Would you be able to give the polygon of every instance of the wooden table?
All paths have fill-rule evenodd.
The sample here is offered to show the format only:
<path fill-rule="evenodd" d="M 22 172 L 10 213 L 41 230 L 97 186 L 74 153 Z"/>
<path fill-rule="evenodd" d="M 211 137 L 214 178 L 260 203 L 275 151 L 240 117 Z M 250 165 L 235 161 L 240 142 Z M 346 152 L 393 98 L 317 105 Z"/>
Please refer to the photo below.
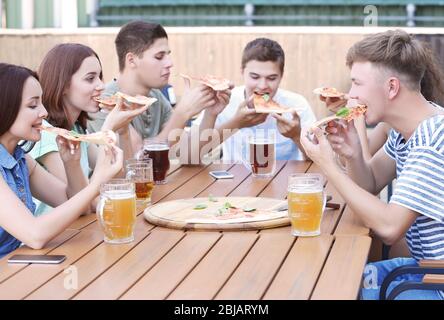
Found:
<path fill-rule="evenodd" d="M 310 238 L 297 238 L 290 235 L 290 227 L 285 227 L 256 231 L 222 232 L 196 232 L 167 229 L 151 225 L 145 221 L 141 213 L 138 217 L 134 242 L 121 245 L 110 245 L 103 242 L 103 236 L 94 215 L 83 216 L 43 249 L 36 251 L 23 246 L 11 254 L 62 254 L 67 256 L 66 261 L 58 265 L 14 265 L 6 263 L 9 255 L 0 260 L 0 299 L 356 299 L 360 288 L 361 276 L 366 263 L 371 242 L 368 236 L 369 231 L 345 205 L 343 200 L 332 186 L 327 183 L 326 190 L 341 207 L 337 210 L 327 210 L 324 215 L 321 236 Z M 153 196 L 153 203 L 175 199 L 211 195 L 220 196 L 259 196 L 286 199 L 288 174 L 299 172 L 320 172 L 312 162 L 288 161 L 278 161 L 276 175 L 270 179 L 254 179 L 242 165 L 217 165 L 185 167 L 174 166 L 170 171 L 167 185 L 156 186 Z M 213 180 L 208 171 L 226 169 L 236 176 L 231 180 Z"/>

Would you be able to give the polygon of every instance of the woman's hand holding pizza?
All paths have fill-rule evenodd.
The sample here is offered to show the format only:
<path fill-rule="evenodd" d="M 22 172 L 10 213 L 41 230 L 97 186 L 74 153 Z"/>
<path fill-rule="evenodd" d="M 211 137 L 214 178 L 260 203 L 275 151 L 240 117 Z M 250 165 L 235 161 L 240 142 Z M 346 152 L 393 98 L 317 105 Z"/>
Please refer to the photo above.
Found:
<path fill-rule="evenodd" d="M 149 108 L 149 104 L 144 106 L 135 108 L 123 108 L 123 98 L 120 96 L 118 96 L 116 105 L 109 113 L 103 125 L 101 130 L 105 131 L 110 130 L 114 131 L 118 133 L 122 133 L 128 130 L 128 126 L 133 119 L 144 112 Z"/>
<path fill-rule="evenodd" d="M 96 164 L 93 175 L 90 182 L 99 185 L 108 181 L 117 175 L 121 170 L 123 166 L 123 151 L 119 148 L 115 146 L 111 147 L 101 145 L 98 150 L 98 154 Z"/>
<path fill-rule="evenodd" d="M 57 136 L 56 138 L 56 142 L 58 146 L 59 153 L 61 158 L 64 163 L 80 163 L 81 153 L 80 145 L 80 141 L 75 141 L 69 140 L 61 136 Z"/>

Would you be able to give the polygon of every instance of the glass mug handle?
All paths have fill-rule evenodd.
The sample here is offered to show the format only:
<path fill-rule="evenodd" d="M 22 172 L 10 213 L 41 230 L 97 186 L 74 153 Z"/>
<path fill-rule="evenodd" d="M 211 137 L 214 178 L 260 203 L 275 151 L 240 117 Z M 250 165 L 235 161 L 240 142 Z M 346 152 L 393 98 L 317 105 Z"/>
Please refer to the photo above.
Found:
<path fill-rule="evenodd" d="M 323 196 L 323 200 L 322 213 L 325 211 L 327 200 L 327 195 L 325 191 L 322 192 Z"/>
<path fill-rule="evenodd" d="M 104 222 L 103 211 L 106 204 L 106 201 L 110 199 L 109 198 L 105 196 L 101 195 L 98 203 L 96 208 L 96 212 L 99 222 L 102 227 L 105 227 Z"/>
<path fill-rule="evenodd" d="M 126 179 L 131 180 L 129 181 L 133 181 L 133 177 L 137 176 L 136 175 L 136 172 L 133 170 L 129 170 L 131 171 L 128 171 L 126 175 Z"/>

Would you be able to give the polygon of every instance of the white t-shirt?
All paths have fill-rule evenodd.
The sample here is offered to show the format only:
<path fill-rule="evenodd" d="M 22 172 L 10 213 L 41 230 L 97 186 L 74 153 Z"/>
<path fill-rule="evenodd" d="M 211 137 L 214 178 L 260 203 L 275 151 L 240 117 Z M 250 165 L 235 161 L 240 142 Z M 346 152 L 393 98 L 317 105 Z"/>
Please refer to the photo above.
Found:
<path fill-rule="evenodd" d="M 277 120 L 269 115 L 264 123 L 248 128 L 243 128 L 237 132 L 223 143 L 223 159 L 224 163 L 241 163 L 246 161 L 248 155 L 247 144 L 249 135 L 256 133 L 267 135 L 272 134 L 276 137 L 276 159 L 281 160 L 302 160 L 302 154 L 293 141 L 294 140 L 282 136 L 277 128 Z M 315 115 L 306 99 L 301 95 L 279 88 L 272 100 L 284 106 L 290 107 L 295 109 L 299 115 L 302 127 L 307 127 L 316 121 Z M 239 106 L 245 99 L 245 86 L 238 86 L 233 89 L 231 95 L 229 103 L 223 111 L 218 115 L 215 126 L 223 124 L 234 116 Z M 200 123 L 202 117 L 199 117 L 192 125 L 196 125 Z M 287 113 L 283 116 L 290 119 L 292 115 Z"/>

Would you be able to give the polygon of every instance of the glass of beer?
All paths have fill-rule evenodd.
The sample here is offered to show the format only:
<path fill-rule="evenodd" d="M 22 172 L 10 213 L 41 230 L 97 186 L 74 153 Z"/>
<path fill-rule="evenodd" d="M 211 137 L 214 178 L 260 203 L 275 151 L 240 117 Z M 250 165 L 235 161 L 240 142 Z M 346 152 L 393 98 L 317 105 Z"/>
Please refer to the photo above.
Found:
<path fill-rule="evenodd" d="M 248 140 L 249 158 L 249 163 L 251 167 L 253 177 L 260 178 L 268 178 L 273 176 L 275 169 L 276 165 L 275 144 L 275 137 L 273 134 L 265 135 L 259 135 L 255 134 L 250 136 Z"/>
<path fill-rule="evenodd" d="M 108 182 L 101 185 L 100 192 L 100 200 L 98 204 L 96 212 L 101 226 L 104 233 L 104 241 L 108 243 L 115 244 L 127 243 L 134 240 L 134 230 L 136 218 L 136 199 L 134 183 L 126 179 L 113 179 Z"/>
<path fill-rule="evenodd" d="M 152 166 L 152 159 L 147 159 L 143 160 L 131 159 L 127 160 L 125 168 L 126 172 L 126 179 L 133 181 L 135 185 L 136 199 L 138 203 L 145 205 L 150 204 L 151 202 L 152 191 L 154 187 L 153 173 Z"/>
<path fill-rule="evenodd" d="M 169 145 L 167 141 L 156 139 L 145 139 L 144 141 L 143 148 L 141 153 L 138 157 L 139 160 L 143 160 L 148 158 L 152 159 L 152 164 L 154 180 L 155 184 L 166 184 L 166 176 L 168 171 L 170 167 L 169 154 Z"/>
<path fill-rule="evenodd" d="M 288 188 L 288 213 L 291 223 L 291 233 L 295 236 L 316 236 L 320 234 L 320 228 L 323 212 L 325 207 L 326 199 L 323 189 L 324 180 L 322 174 L 309 173 L 307 174 L 293 174 L 289 177 Z"/>

